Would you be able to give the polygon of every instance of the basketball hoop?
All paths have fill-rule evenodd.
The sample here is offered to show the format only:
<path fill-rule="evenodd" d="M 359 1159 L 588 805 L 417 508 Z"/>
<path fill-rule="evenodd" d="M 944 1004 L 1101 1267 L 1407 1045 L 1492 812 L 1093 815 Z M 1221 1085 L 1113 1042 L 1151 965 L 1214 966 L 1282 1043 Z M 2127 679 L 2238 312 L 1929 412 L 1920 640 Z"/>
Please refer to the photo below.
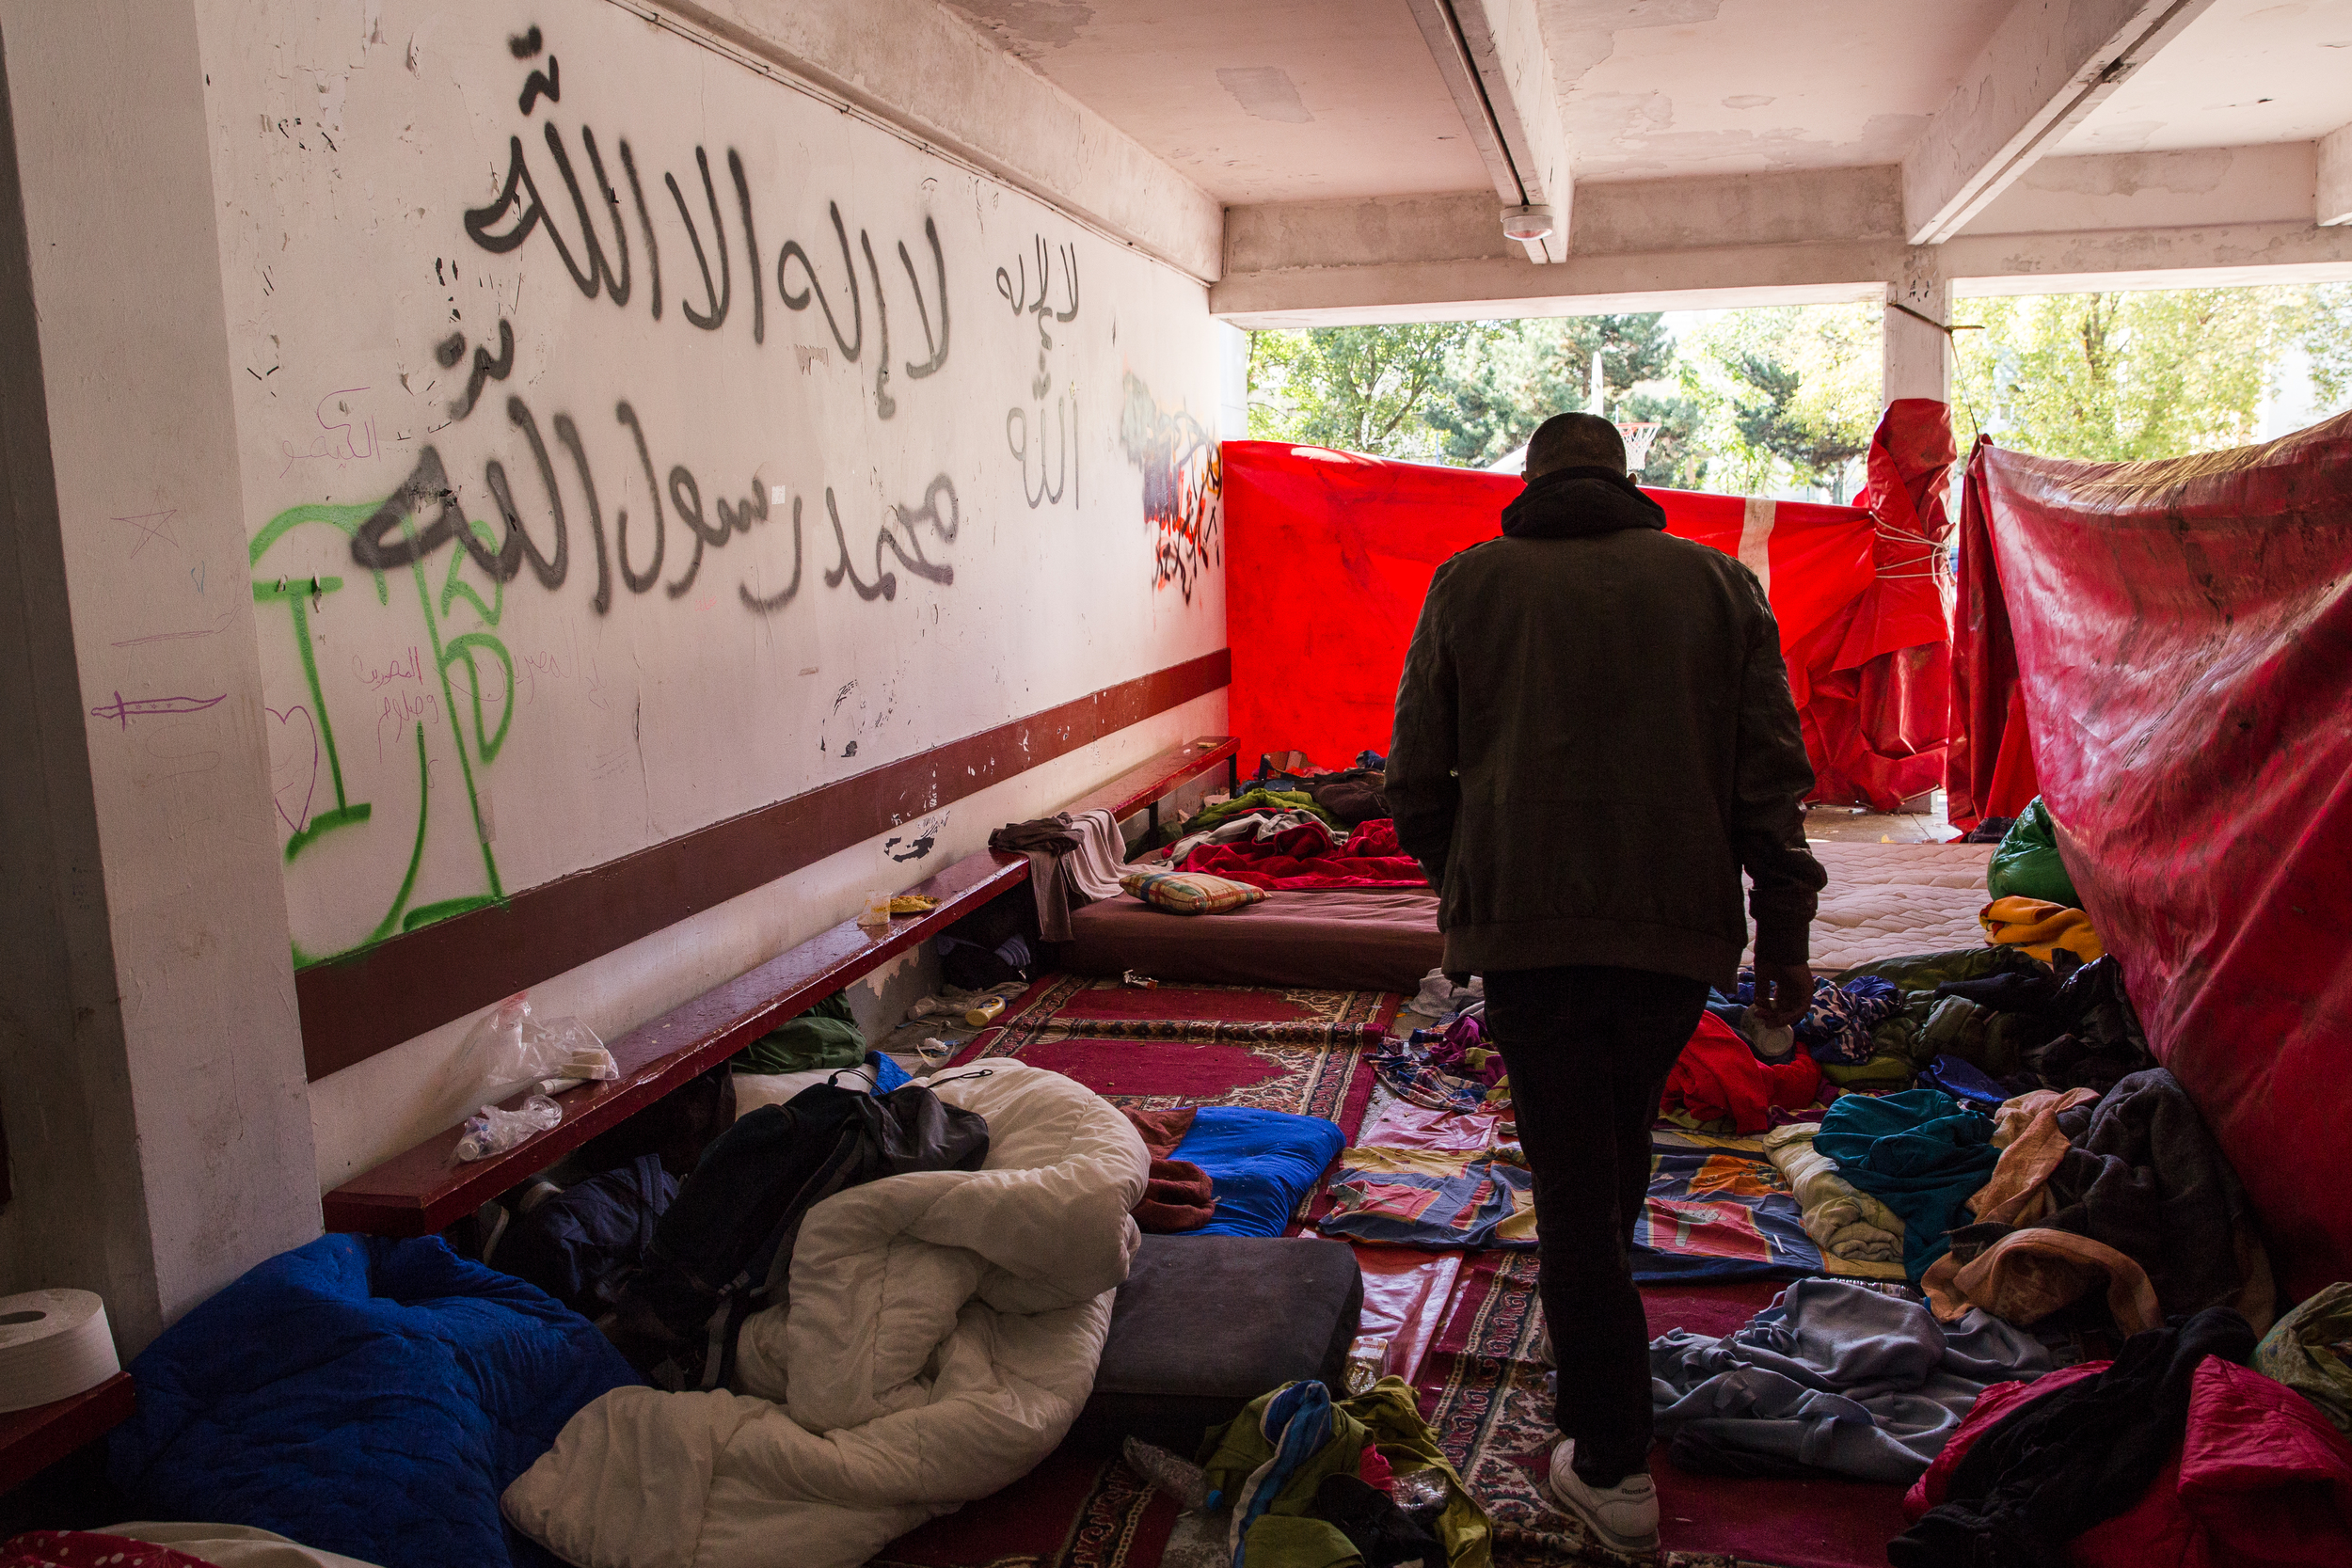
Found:
<path fill-rule="evenodd" d="M 1644 469 L 1648 454 L 1661 428 L 1658 421 L 1643 422 L 1619 422 L 1617 426 L 1626 446 L 1629 472 L 1639 472 Z"/>

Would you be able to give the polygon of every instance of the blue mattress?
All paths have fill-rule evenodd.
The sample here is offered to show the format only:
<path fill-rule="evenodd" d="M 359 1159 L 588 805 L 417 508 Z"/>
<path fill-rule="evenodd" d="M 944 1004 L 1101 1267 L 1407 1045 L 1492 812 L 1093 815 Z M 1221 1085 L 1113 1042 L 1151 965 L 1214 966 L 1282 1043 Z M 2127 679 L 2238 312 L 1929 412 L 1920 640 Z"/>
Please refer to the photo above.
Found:
<path fill-rule="evenodd" d="M 1263 1109 L 1212 1106 L 1200 1108 L 1191 1128 L 1168 1157 L 1199 1165 L 1211 1179 L 1216 1202 L 1214 1219 L 1185 1235 L 1280 1236 L 1303 1199 L 1344 1147 L 1345 1140 L 1339 1127 L 1327 1119 Z"/>

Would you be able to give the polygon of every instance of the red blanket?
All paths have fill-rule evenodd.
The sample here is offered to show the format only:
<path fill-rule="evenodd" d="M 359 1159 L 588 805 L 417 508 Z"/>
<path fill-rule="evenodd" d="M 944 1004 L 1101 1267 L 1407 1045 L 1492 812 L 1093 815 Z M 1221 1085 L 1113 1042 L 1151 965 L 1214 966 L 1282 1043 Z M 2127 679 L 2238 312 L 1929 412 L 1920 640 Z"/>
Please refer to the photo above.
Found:
<path fill-rule="evenodd" d="M 1326 830 L 1313 824 L 1294 828 L 1271 839 L 1199 847 L 1188 855 L 1180 869 L 1209 874 L 1271 891 L 1359 888 L 1426 887 L 1427 882 L 1417 862 L 1399 853 L 1391 822 L 1384 817 L 1359 825 L 1344 847 L 1336 846 Z"/>

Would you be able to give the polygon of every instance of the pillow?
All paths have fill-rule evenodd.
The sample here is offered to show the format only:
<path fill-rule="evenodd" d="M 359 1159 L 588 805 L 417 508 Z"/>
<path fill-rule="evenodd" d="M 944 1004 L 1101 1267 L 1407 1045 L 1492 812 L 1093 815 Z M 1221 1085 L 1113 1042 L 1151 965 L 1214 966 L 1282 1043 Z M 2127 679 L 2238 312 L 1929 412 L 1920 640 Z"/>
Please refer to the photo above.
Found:
<path fill-rule="evenodd" d="M 1265 899 L 1264 890 L 1206 874 L 1130 870 L 1120 879 L 1123 889 L 1153 907 L 1184 915 L 1223 913 Z"/>

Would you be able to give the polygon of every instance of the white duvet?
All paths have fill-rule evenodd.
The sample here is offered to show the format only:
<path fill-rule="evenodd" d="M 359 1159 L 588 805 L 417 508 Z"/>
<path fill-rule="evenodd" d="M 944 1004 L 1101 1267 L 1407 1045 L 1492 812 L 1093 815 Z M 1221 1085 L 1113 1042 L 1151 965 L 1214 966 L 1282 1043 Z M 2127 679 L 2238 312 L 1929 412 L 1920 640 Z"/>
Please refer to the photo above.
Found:
<path fill-rule="evenodd" d="M 790 1259 L 788 1301 L 748 1321 L 741 1340 L 738 1393 L 617 1389 L 584 1407 L 501 1500 L 516 1527 L 580 1568 L 850 1568 L 918 1523 L 1007 1486 L 1042 1461 L 1066 1433 L 1090 1391 L 1117 1291 L 1140 1239 L 1128 1212 L 1142 1196 L 1149 1164 L 1144 1145 L 1120 1112 L 1066 1076 L 996 1060 L 984 1074 L 944 1072 L 933 1085 L 943 1100 L 979 1113 L 991 1125 L 990 1155 L 980 1172 L 925 1172 L 891 1178 L 836 1195 L 809 1211 Z"/>

